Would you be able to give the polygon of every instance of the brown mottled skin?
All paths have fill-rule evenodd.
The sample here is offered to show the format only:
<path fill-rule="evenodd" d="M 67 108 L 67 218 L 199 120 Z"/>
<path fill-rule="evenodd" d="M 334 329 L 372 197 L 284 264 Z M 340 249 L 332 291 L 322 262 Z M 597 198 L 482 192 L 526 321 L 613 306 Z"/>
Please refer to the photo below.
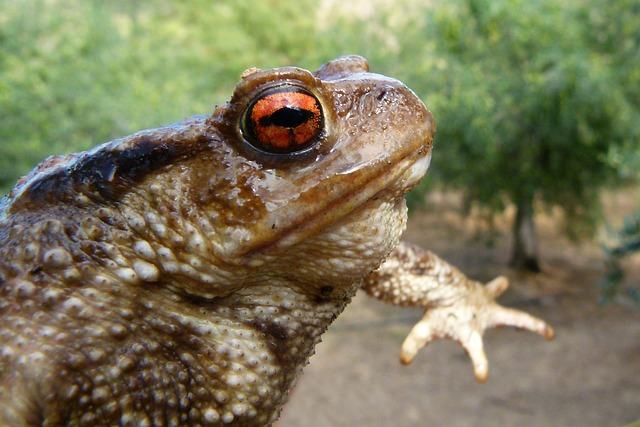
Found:
<path fill-rule="evenodd" d="M 345 56 L 322 66 L 315 74 L 298 68 L 246 71 L 231 100 L 208 117 L 195 117 L 168 127 L 144 131 L 100 146 L 89 152 L 48 159 L 20 182 L 0 207 L 0 426 L 89 426 L 270 425 L 277 417 L 287 395 L 322 334 L 364 282 L 367 293 L 396 304 L 425 306 L 429 309 L 403 345 L 402 360 L 408 363 L 418 349 L 435 336 L 446 336 L 460 340 L 471 353 L 479 379 L 487 377 L 481 335 L 484 328 L 505 323 L 550 335 L 551 329 L 538 319 L 499 307 L 492 299 L 507 286 L 503 278 L 481 287 L 430 253 L 398 243 L 407 218 L 403 194 L 418 182 L 427 169 L 435 126 L 431 115 L 419 99 L 399 81 L 369 73 L 365 59 Z M 256 150 L 244 140 L 238 126 L 244 111 L 258 92 L 285 81 L 302 87 L 319 98 L 325 117 L 321 137 L 310 151 L 297 155 L 269 154 Z M 376 273 L 370 275 L 394 248 L 398 247 Z"/>

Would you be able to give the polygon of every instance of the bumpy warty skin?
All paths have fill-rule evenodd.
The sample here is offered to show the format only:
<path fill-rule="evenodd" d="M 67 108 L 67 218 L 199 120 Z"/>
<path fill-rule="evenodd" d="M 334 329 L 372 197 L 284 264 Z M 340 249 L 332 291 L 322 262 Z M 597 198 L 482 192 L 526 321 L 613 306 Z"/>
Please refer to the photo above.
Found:
<path fill-rule="evenodd" d="M 296 68 L 246 71 L 231 100 L 208 117 L 195 117 L 172 126 L 141 132 L 79 154 L 48 159 L 20 182 L 0 207 L 0 426 L 90 426 L 269 425 L 276 419 L 289 391 L 326 328 L 344 308 L 362 281 L 398 243 L 407 218 L 403 195 L 425 173 L 435 122 L 420 100 L 399 81 L 367 72 L 367 63 L 357 56 L 330 61 L 315 73 Z M 237 125 L 251 100 L 265 88 L 284 82 L 297 84 L 317 96 L 324 110 L 324 128 L 320 142 L 301 156 L 274 155 L 256 150 L 244 141 Z"/>

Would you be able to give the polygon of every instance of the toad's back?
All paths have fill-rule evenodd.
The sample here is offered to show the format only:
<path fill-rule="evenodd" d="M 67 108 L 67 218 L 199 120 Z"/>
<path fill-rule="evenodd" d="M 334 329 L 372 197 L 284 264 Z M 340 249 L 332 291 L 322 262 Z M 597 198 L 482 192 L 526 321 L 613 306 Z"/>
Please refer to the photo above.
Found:
<path fill-rule="evenodd" d="M 412 92 L 398 81 L 367 72 L 366 62 L 360 57 L 346 57 L 330 62 L 314 73 L 296 68 L 246 71 L 230 102 L 207 117 L 196 117 L 169 127 L 145 131 L 101 146 L 89 152 L 49 159 L 22 180 L 3 204 L 0 225 L 0 424 L 13 426 L 42 425 L 268 425 L 276 418 L 289 390 L 328 324 L 341 312 L 365 276 L 375 268 L 398 242 L 407 215 L 402 195 L 425 173 L 434 129 L 430 114 Z"/>

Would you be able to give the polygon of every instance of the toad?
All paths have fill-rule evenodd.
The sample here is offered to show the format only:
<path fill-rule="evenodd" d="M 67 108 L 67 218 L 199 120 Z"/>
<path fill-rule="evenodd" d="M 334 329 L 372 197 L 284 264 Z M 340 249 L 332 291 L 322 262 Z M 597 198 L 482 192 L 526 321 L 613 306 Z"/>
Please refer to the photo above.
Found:
<path fill-rule="evenodd" d="M 370 295 L 393 304 L 425 307 L 425 314 L 409 334 L 401 348 L 401 361 L 408 364 L 426 343 L 441 336 L 458 340 L 469 353 L 477 379 L 486 380 L 488 366 L 481 342 L 484 329 L 508 324 L 551 338 L 553 330 L 542 321 L 521 312 L 501 307 L 494 300 L 508 285 L 503 277 L 484 285 L 471 280 L 432 253 L 399 241 L 408 215 L 403 195 L 423 177 L 429 164 L 435 127 L 433 116 L 415 94 L 398 80 L 369 72 L 365 59 L 350 55 L 329 62 L 313 73 L 296 67 L 245 71 L 230 101 L 207 116 L 196 116 L 166 127 L 143 131 L 99 146 L 87 152 L 49 158 L 21 180 L 0 205 L 0 424 L 8 426 L 212 426 L 217 425 L 260 426 L 272 424 L 324 331 L 361 287 Z"/>

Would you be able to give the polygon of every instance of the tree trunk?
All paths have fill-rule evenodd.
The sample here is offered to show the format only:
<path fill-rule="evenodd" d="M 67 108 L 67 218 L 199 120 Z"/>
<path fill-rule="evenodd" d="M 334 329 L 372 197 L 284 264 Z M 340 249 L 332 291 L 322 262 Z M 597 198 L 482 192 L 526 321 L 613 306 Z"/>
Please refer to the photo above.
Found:
<path fill-rule="evenodd" d="M 513 232 L 514 237 L 512 253 L 512 257 L 510 262 L 511 266 L 517 269 L 533 272 L 537 272 L 541 271 L 538 258 L 537 237 L 535 228 L 533 206 L 533 197 L 517 201 L 516 207 L 517 209 Z"/>

